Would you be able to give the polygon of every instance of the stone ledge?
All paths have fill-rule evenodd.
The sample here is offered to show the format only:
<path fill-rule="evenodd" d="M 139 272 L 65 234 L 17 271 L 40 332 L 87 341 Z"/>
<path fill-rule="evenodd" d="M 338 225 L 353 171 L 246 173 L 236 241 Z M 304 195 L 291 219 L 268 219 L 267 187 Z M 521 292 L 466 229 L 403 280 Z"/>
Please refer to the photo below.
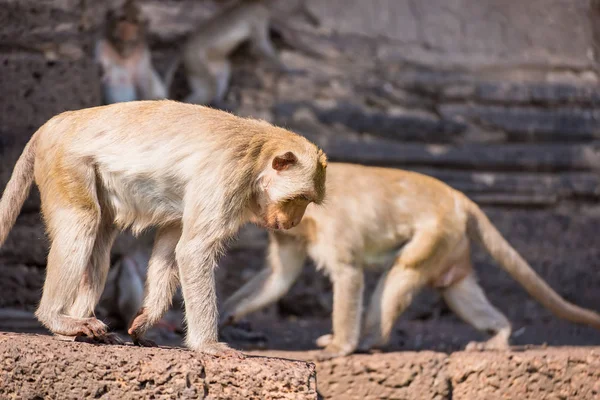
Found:
<path fill-rule="evenodd" d="M 508 352 L 457 352 L 450 354 L 432 351 L 383 353 L 372 355 L 363 354 L 317 363 L 318 390 L 324 399 L 431 399 L 486 399 L 520 399 L 563 398 L 596 399 L 600 394 L 600 347 L 555 347 Z M 314 352 L 258 351 L 254 354 L 305 359 L 310 359 Z"/>
<path fill-rule="evenodd" d="M 90 344 L 61 342 L 49 336 L 6 333 L 0 333 L 0 398 L 69 398 L 78 399 L 91 397 L 116 399 L 151 398 L 181 398 L 308 399 L 317 399 L 315 365 L 306 362 L 264 357 L 249 357 L 244 360 L 206 356 L 182 349 L 150 348 L 138 348 L 131 346 L 95 346 Z"/>

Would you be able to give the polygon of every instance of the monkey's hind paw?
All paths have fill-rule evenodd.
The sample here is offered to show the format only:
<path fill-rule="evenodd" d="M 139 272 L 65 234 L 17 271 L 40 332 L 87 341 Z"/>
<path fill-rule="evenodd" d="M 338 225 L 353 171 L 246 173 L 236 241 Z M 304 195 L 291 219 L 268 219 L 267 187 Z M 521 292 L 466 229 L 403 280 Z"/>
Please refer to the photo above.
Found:
<path fill-rule="evenodd" d="M 506 341 L 503 341 L 491 339 L 485 342 L 477 342 L 475 341 L 469 342 L 465 348 L 465 351 L 473 352 L 492 351 L 509 351 L 510 347 Z"/>
<path fill-rule="evenodd" d="M 205 344 L 197 348 L 196 347 L 196 351 L 218 357 L 229 357 L 233 358 L 244 359 L 245 355 L 241 352 L 237 350 L 230 348 L 227 344 L 220 342 Z"/>
<path fill-rule="evenodd" d="M 333 340 L 333 335 L 331 334 L 325 334 L 316 339 L 315 343 L 318 347 L 323 348 L 324 348 L 331 344 Z"/>
<path fill-rule="evenodd" d="M 153 341 L 148 339 L 142 338 L 135 338 L 133 339 L 133 343 L 135 346 L 144 347 L 158 347 L 158 345 Z"/>
<path fill-rule="evenodd" d="M 107 335 L 108 326 L 96 318 L 87 318 L 81 319 L 69 317 L 62 317 L 59 321 L 62 326 L 54 332 L 55 336 L 61 340 L 66 341 L 84 341 L 77 338 L 86 337 L 91 340 L 97 339 L 101 339 Z"/>
<path fill-rule="evenodd" d="M 315 359 L 318 361 L 324 361 L 329 360 L 335 358 L 347 356 L 353 353 L 353 348 L 349 347 L 342 348 L 337 345 L 333 344 L 329 344 L 322 350 L 316 354 Z"/>

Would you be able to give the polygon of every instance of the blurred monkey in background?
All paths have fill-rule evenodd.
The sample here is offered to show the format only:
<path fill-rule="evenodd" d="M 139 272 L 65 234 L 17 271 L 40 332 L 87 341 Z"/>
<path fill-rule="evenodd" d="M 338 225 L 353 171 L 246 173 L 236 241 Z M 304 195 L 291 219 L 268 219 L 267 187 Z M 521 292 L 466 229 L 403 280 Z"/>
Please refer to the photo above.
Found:
<path fill-rule="evenodd" d="M 494 335 L 486 342 L 471 342 L 467 350 L 493 349 L 508 350 L 511 324 L 501 312 L 491 304 L 475 278 L 470 253 L 472 243 L 480 243 L 498 264 L 526 289 L 530 295 L 557 316 L 575 323 L 586 324 L 600 330 L 600 316 L 597 312 L 580 307 L 565 300 L 546 283 L 501 235 L 479 207 L 462 193 L 436 179 L 414 172 L 341 163 L 329 163 L 327 175 L 327 198 L 323 206 L 309 205 L 300 224 L 290 230 L 269 232 L 268 268 L 264 269 L 229 298 L 223 305 L 221 325 L 238 321 L 246 315 L 276 301 L 284 295 L 299 276 L 306 258 L 310 257 L 318 267 L 326 270 L 333 283 L 332 332 L 317 339 L 316 345 L 325 348 L 316 358 L 325 359 L 348 355 L 358 349 L 365 350 L 384 346 L 389 340 L 395 322 L 423 287 L 429 286 L 440 290 L 448 306 L 462 319 L 477 329 Z M 366 311 L 364 325 L 362 321 L 364 283 L 363 268 L 373 263 L 381 263 L 390 266 L 380 279 Z"/>
<path fill-rule="evenodd" d="M 105 31 L 103 37 L 97 42 L 95 58 L 102 68 L 102 77 L 103 95 L 105 104 L 138 100 L 144 100 L 163 99 L 168 97 L 168 88 L 176 65 L 172 66 L 166 74 L 164 83 L 152 64 L 151 54 L 146 41 L 146 21 L 142 20 L 141 12 L 134 0 L 127 0 L 119 10 L 108 10 L 105 19 Z"/>
<path fill-rule="evenodd" d="M 240 0 L 207 21 L 191 35 L 183 45 L 181 55 L 191 93 L 185 98 L 184 102 L 199 104 L 212 104 L 217 106 L 221 104 L 227 92 L 231 75 L 231 64 L 229 57 L 234 50 L 244 42 L 249 41 L 254 51 L 263 57 L 280 72 L 292 72 L 281 60 L 269 36 L 271 15 L 270 7 L 274 0 Z M 289 13 L 300 12 L 313 24 L 318 24 L 318 20 L 308 9 L 303 0 L 299 0 L 296 6 Z"/>

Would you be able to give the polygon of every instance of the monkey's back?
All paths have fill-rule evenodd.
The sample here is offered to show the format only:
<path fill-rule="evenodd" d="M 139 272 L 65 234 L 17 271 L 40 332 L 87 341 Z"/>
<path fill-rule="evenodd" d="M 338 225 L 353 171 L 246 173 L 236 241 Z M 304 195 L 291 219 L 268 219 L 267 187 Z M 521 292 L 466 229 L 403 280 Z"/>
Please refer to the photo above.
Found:
<path fill-rule="evenodd" d="M 326 182 L 327 194 L 324 206 L 310 205 L 303 220 L 304 225 L 316 223 L 321 234 L 315 241 L 329 243 L 331 247 L 336 247 L 336 252 L 345 251 L 348 258 L 354 258 L 357 254 L 364 253 L 366 258 L 377 259 L 393 257 L 401 246 L 413 237 L 416 231 L 427 225 L 449 226 L 456 227 L 456 231 L 442 231 L 442 233 L 454 236 L 463 235 L 466 228 L 466 212 L 462 203 L 461 194 L 437 179 L 417 173 L 398 169 L 383 168 L 333 162 L 328 165 Z"/>
<path fill-rule="evenodd" d="M 195 192 L 195 198 L 202 203 L 215 203 L 213 196 L 223 196 L 222 189 L 226 182 L 233 182 L 248 175 L 243 168 L 231 168 L 257 142 L 268 140 L 283 148 L 295 147 L 300 158 L 317 151 L 316 147 L 300 136 L 262 121 L 238 117 L 228 113 L 201 106 L 165 100 L 127 102 L 63 113 L 49 120 L 38 132 L 38 149 L 35 165 L 36 180 L 41 192 L 45 192 L 47 184 L 53 183 L 52 190 L 64 191 L 68 198 L 75 191 L 84 191 L 89 185 L 82 182 L 81 172 L 89 166 L 94 169 L 85 173 L 95 175 L 98 198 L 101 207 L 109 207 L 115 215 L 115 222 L 122 227 L 131 226 L 136 232 L 160 221 L 181 220 L 186 193 L 191 190 Z"/>

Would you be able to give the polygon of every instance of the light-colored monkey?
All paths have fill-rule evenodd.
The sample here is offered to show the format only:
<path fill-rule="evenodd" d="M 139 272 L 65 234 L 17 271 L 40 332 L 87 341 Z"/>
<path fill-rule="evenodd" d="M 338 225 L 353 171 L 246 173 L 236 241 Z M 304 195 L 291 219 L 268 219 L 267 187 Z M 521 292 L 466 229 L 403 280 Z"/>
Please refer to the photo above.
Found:
<path fill-rule="evenodd" d="M 501 235 L 477 205 L 460 192 L 433 178 L 413 172 L 330 162 L 327 174 L 327 200 L 323 206 L 309 206 L 300 225 L 286 232 L 270 232 L 268 267 L 235 293 L 224 303 L 221 324 L 235 322 L 247 314 L 276 301 L 284 295 L 298 276 L 308 254 L 319 268 L 325 267 L 333 282 L 333 334 L 320 337 L 316 343 L 325 349 L 320 359 L 350 354 L 359 347 L 365 350 L 387 343 L 395 321 L 422 287 L 429 285 L 439 289 L 450 308 L 464 320 L 479 330 L 496 334 L 487 343 L 470 343 L 469 348 L 507 349 L 512 327 L 506 317 L 489 302 L 474 276 L 470 256 L 471 241 L 475 240 L 483 245 L 496 261 L 538 301 L 558 316 L 577 323 L 587 324 L 600 329 L 600 316 L 595 312 L 581 308 L 564 300 L 541 279 Z M 363 266 L 376 261 L 391 263 L 391 267 L 380 279 L 368 308 L 360 342 L 361 314 L 363 294 Z"/>
<path fill-rule="evenodd" d="M 181 53 L 187 79 L 191 92 L 183 101 L 188 103 L 220 105 L 225 97 L 229 84 L 231 72 L 230 54 L 241 44 L 249 40 L 255 51 L 264 57 L 281 72 L 286 72 L 290 71 L 280 59 L 269 37 L 269 24 L 271 16 L 269 9 L 270 3 L 274 0 L 240 0 L 226 8 L 218 14 L 202 24 L 184 43 Z M 310 14 L 301 0 L 294 11 L 302 11 L 308 18 Z"/>
<path fill-rule="evenodd" d="M 127 0 L 121 9 L 108 11 L 105 20 L 105 29 L 104 36 L 97 42 L 95 57 L 102 69 L 102 83 L 104 100 L 105 104 L 138 100 L 144 100 L 163 99 L 168 97 L 168 90 L 176 65 L 172 65 L 166 74 L 164 83 L 152 64 L 150 49 L 146 42 L 146 22 L 142 20 L 140 11 L 134 0 Z"/>
<path fill-rule="evenodd" d="M 0 201 L 0 245 L 4 242 L 19 213 L 34 180 L 39 188 L 42 212 L 51 243 L 43 294 L 35 316 L 53 333 L 69 337 L 85 336 L 104 341 L 114 341 L 104 324 L 92 314 L 101 295 L 109 269 L 109 252 L 118 229 L 130 228 L 136 234 L 154 225 L 158 228 L 148 269 L 144 305 L 128 331 L 136 344 L 144 345 L 143 333 L 160 319 L 171 303 L 174 291 L 180 282 L 184 299 L 187 328 L 186 344 L 192 349 L 211 354 L 239 354 L 218 341 L 214 269 L 225 240 L 252 218 L 270 229 L 288 229 L 298 224 L 310 202 L 322 203 L 325 193 L 326 156 L 318 148 L 303 137 L 260 120 L 240 118 L 228 113 L 200 106 L 164 100 L 128 102 L 62 113 L 50 119 L 32 136 L 17 163 Z"/>

